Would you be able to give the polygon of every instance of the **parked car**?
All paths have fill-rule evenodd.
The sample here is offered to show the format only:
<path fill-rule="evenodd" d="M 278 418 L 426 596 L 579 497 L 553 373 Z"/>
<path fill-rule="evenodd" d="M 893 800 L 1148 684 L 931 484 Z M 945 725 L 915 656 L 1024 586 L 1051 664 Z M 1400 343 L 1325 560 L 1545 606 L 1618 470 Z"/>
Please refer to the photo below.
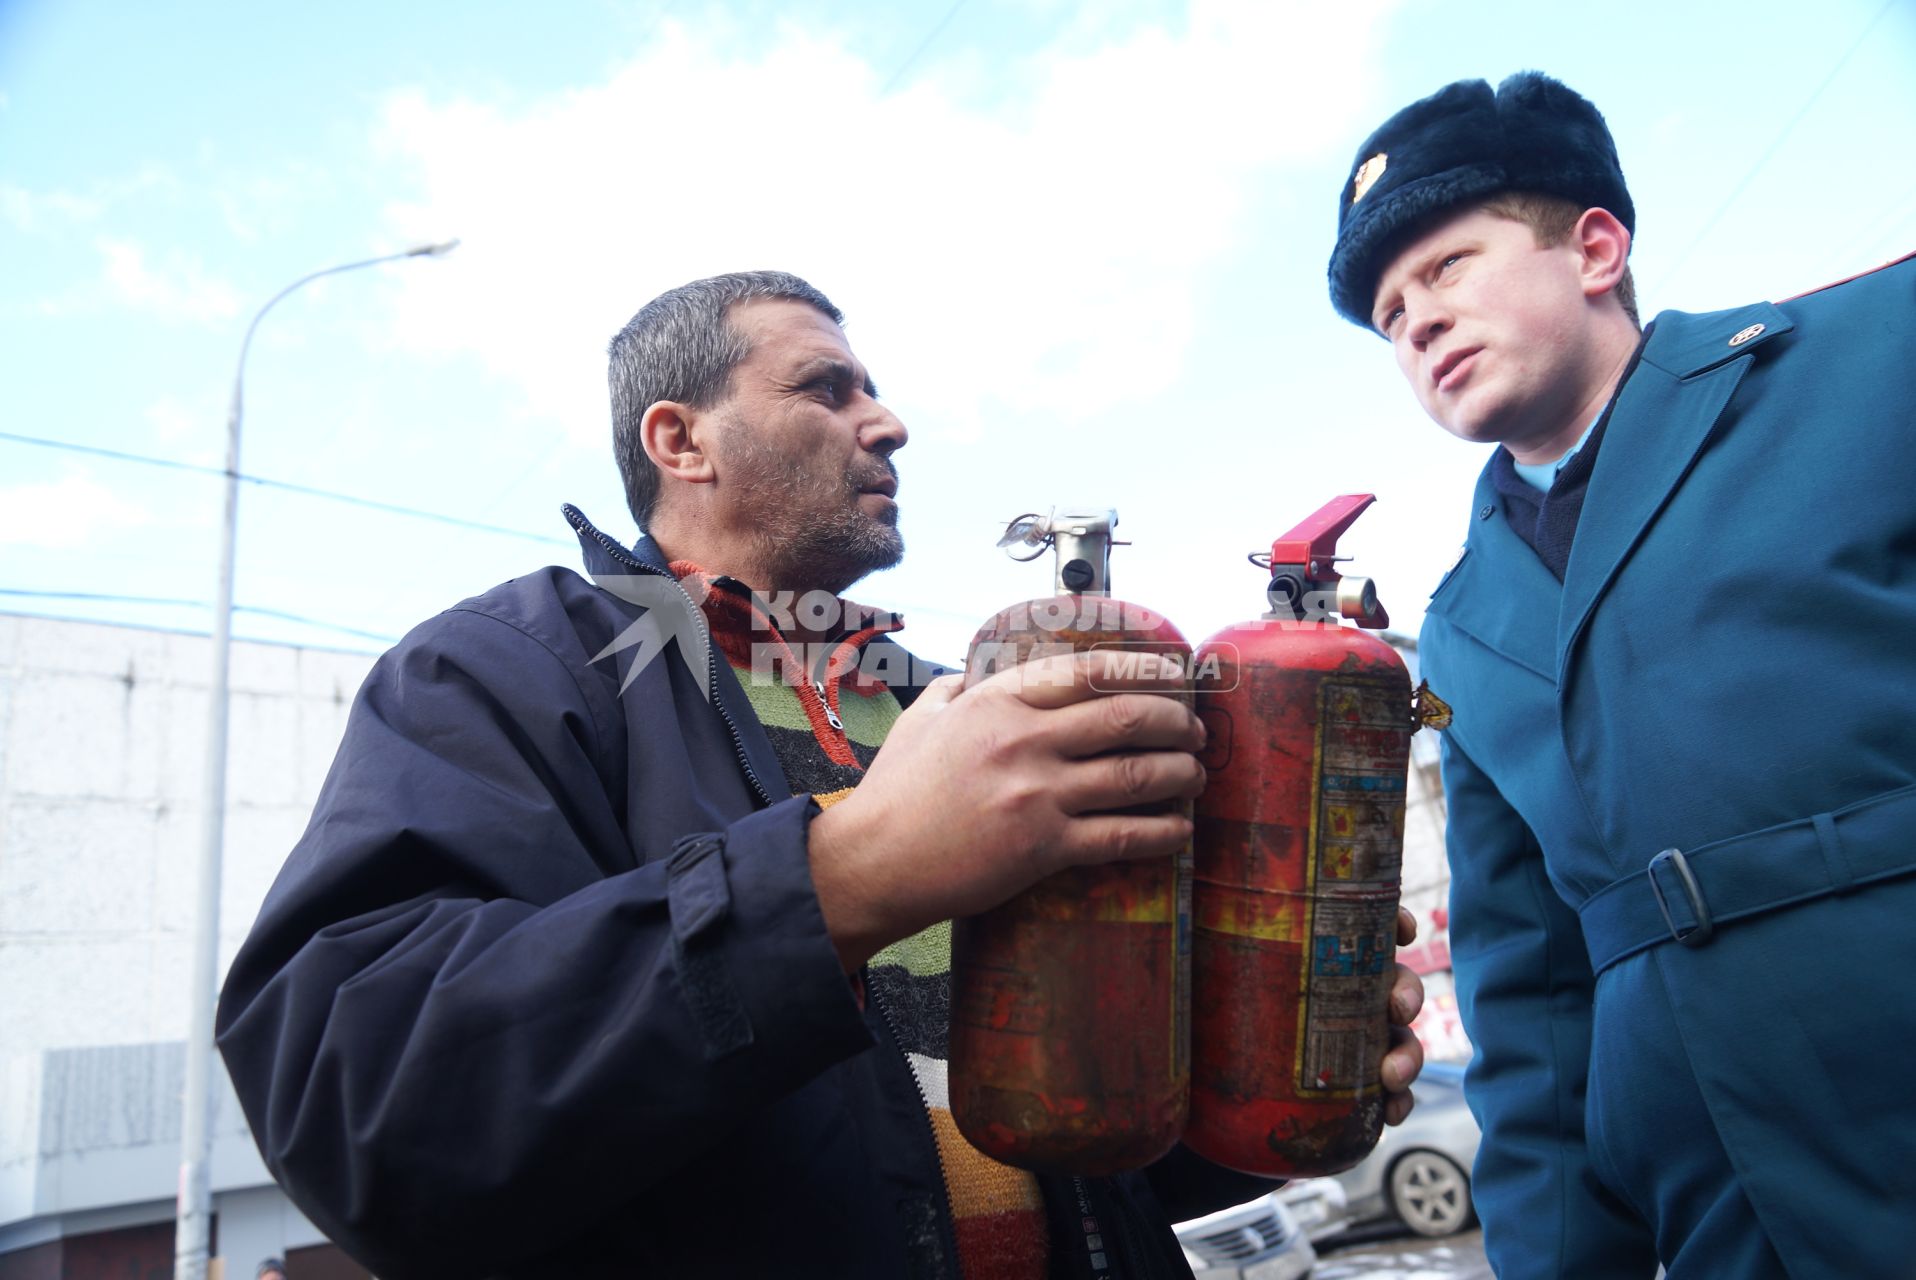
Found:
<path fill-rule="evenodd" d="M 1310 1273 L 1317 1259 L 1310 1238 L 1275 1192 L 1226 1210 L 1175 1225 L 1175 1232 L 1197 1280 L 1299 1280 Z"/>
<path fill-rule="evenodd" d="M 1306 1228 L 1315 1240 L 1353 1225 L 1395 1218 L 1416 1234 L 1438 1238 L 1461 1230 L 1475 1222 L 1469 1175 L 1479 1144 L 1480 1128 L 1464 1103 L 1460 1063 L 1427 1063 L 1413 1088 L 1417 1105 L 1403 1125 L 1386 1129 L 1377 1147 L 1356 1166 L 1333 1177 L 1294 1182 L 1276 1193 L 1280 1199 L 1309 1209 L 1297 1215 L 1313 1224 Z M 1325 1211 L 1337 1198 L 1324 1195 L 1325 1183 L 1341 1189 L 1342 1215 Z"/>

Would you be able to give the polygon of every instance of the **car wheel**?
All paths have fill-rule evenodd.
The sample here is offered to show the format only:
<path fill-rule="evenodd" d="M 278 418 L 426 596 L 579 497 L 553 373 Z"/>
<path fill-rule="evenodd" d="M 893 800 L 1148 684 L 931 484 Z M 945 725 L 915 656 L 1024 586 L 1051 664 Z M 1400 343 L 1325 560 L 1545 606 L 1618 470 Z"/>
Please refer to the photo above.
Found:
<path fill-rule="evenodd" d="M 1392 1165 L 1387 1180 L 1388 1196 L 1392 1210 L 1414 1233 L 1427 1237 L 1441 1237 L 1460 1231 L 1474 1220 L 1467 1176 L 1454 1161 L 1435 1151 L 1417 1150 L 1405 1154 Z"/>

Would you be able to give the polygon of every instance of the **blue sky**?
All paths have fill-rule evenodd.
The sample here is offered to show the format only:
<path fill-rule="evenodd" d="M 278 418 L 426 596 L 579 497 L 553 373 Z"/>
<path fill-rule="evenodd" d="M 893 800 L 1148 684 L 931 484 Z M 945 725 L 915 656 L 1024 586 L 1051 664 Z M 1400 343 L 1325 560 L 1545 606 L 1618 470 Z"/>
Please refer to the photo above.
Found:
<path fill-rule="evenodd" d="M 631 536 L 609 453 L 602 352 L 608 335 L 658 290 L 713 271 L 776 265 L 808 276 L 848 312 L 848 334 L 914 435 L 899 461 L 907 562 L 853 592 L 906 613 L 918 649 L 953 659 L 977 619 L 1048 584 L 1043 567 L 1012 565 L 992 545 L 1005 518 L 1055 504 L 1114 505 L 1132 542 L 1113 563 L 1118 593 L 1167 611 L 1194 639 L 1261 608 L 1262 582 L 1243 558 L 1340 491 L 1380 495 L 1345 546 L 1407 627 L 1460 541 L 1481 453 L 1422 419 L 1380 342 L 1335 318 L 1322 289 L 1337 194 L 1357 143 L 1389 112 L 1453 79 L 1543 68 L 1594 99 L 1609 118 L 1640 213 L 1634 261 L 1645 310 L 1698 310 L 1787 296 L 1916 249 L 1916 6 L 1901 0 L 1565 6 L 1531 3 L 748 3 L 276 5 L 0 0 L 0 431 L 210 465 L 222 459 L 226 399 L 247 318 L 282 285 L 321 267 L 457 235 L 456 254 L 346 274 L 295 293 L 263 323 L 246 371 L 246 472 L 535 534 L 490 534 L 257 487 L 243 492 L 238 601 L 330 625 L 241 614 L 236 634 L 362 649 L 515 572 L 575 560 L 556 508 L 570 499 L 619 536 Z M 0 594 L 0 608 L 205 630 L 215 580 L 218 480 L 0 440 L 0 588 L 202 601 L 150 606 Z"/>

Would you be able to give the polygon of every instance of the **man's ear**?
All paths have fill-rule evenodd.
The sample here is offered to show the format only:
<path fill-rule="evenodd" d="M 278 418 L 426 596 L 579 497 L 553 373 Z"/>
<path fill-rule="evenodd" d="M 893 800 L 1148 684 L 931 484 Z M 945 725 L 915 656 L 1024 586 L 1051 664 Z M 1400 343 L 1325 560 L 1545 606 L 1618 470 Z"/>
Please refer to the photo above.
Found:
<path fill-rule="evenodd" d="M 641 419 L 640 436 L 645 452 L 662 474 L 687 483 L 710 483 L 715 477 L 710 458 L 703 446 L 702 433 L 695 429 L 703 415 L 700 411 L 675 401 L 657 401 L 647 409 Z"/>
<path fill-rule="evenodd" d="M 1601 208 L 1589 208 L 1582 214 L 1572 231 L 1572 240 L 1580 254 L 1580 274 L 1583 292 L 1592 299 L 1612 291 L 1622 279 L 1626 270 L 1631 238 L 1629 230 L 1610 212 Z"/>

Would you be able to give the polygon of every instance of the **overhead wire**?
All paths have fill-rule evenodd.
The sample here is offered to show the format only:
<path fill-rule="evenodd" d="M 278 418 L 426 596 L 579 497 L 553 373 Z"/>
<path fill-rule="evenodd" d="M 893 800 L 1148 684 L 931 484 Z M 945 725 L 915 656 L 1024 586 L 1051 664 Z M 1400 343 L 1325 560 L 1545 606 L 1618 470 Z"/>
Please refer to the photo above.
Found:
<path fill-rule="evenodd" d="M 888 95 L 903 79 L 906 74 L 921 56 L 927 51 L 964 5 L 967 0 L 957 0 L 952 6 L 889 77 L 880 89 L 877 96 L 882 98 Z"/>
<path fill-rule="evenodd" d="M 1897 0 L 1887 0 L 1869 22 L 1751 168 L 1657 281 L 1656 290 L 1660 290 L 1679 274 L 1682 267 L 1766 166 L 1867 39 L 1879 22 L 1895 7 Z"/>
<path fill-rule="evenodd" d="M 572 545 L 565 539 L 327 489 L 259 476 L 242 472 L 236 478 L 241 482 L 258 487 L 313 497 L 405 517 L 420 519 L 465 529 L 560 546 Z M 211 476 L 225 476 L 223 468 L 67 441 L 0 431 L 0 441 L 30 445 L 103 458 Z"/>
<path fill-rule="evenodd" d="M 208 611 L 213 607 L 208 601 L 171 597 L 141 596 L 124 594 L 0 587 L 0 596 L 36 599 L 53 599 L 86 602 L 188 608 Z M 389 644 L 397 642 L 398 637 L 267 607 L 235 603 L 234 612 L 292 622 Z"/>

